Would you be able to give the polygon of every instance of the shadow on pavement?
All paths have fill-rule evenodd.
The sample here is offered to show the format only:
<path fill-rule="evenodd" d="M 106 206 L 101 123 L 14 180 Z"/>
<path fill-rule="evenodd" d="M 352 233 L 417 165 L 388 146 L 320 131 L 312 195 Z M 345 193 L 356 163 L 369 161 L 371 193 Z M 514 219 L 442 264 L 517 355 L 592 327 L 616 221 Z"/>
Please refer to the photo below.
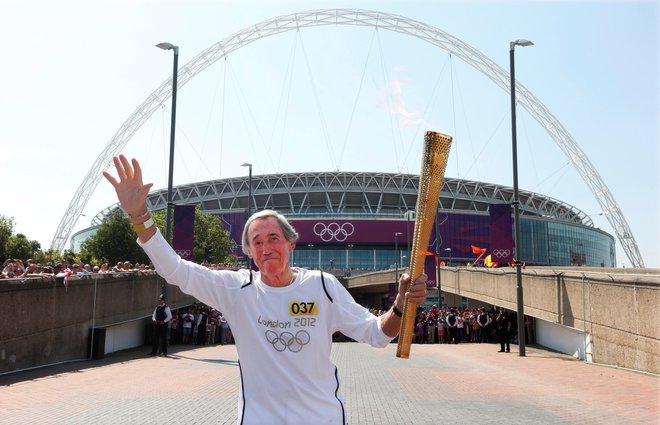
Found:
<path fill-rule="evenodd" d="M 145 345 L 135 348 L 129 349 L 107 354 L 104 358 L 95 360 L 87 359 L 69 361 L 60 364 L 46 365 L 33 369 L 23 370 L 5 374 L 0 376 L 0 387 L 5 386 L 9 386 L 28 381 L 42 379 L 70 373 L 79 373 L 86 370 L 114 364 L 124 363 L 128 363 L 132 361 L 145 359 L 150 357 L 146 355 L 151 347 Z M 169 346 L 169 351 L 168 358 L 175 360 L 180 356 L 175 353 L 183 352 L 209 346 L 189 345 L 177 345 L 173 346 Z M 234 363 L 238 366 L 238 362 L 230 360 L 217 360 L 213 359 L 203 360 L 187 357 L 187 359 L 222 363 L 231 365 Z M 163 358 L 159 356 L 153 356 L 150 358 Z"/>

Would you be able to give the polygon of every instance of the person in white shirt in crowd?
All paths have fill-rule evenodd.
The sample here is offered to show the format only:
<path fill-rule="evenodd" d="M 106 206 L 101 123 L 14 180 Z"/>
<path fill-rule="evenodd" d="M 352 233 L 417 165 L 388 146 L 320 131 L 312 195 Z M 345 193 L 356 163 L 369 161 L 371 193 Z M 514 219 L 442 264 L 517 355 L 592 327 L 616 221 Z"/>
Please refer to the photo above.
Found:
<path fill-rule="evenodd" d="M 182 327 L 183 334 L 182 337 L 182 344 L 186 345 L 191 342 L 191 338 L 193 326 L 195 319 L 194 315 L 191 313 L 191 309 L 189 307 L 181 317 L 183 329 Z"/>

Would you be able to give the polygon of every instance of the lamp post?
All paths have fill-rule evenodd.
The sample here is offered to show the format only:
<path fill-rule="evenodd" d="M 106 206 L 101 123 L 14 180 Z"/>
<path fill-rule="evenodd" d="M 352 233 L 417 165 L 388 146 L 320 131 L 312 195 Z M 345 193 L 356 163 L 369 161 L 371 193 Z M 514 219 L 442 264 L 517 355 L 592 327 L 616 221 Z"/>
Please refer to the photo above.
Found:
<path fill-rule="evenodd" d="M 438 304 L 441 310 L 442 308 L 442 303 L 441 288 L 440 275 L 441 277 L 440 264 L 440 260 L 439 253 L 436 249 L 437 260 L 438 264 L 437 265 L 437 278 L 438 284 L 437 282 L 438 292 Z M 451 256 L 451 248 L 444 248 L 444 252 L 449 251 Z"/>
<path fill-rule="evenodd" d="M 314 244 L 310 243 L 308 243 L 308 247 L 311 254 L 312 249 L 314 246 Z M 311 256 L 308 256 L 308 258 L 311 258 Z M 311 261 L 310 259 L 310 264 L 312 264 Z"/>
<path fill-rule="evenodd" d="M 441 296 L 441 280 L 440 257 L 439 246 L 440 242 L 439 231 L 439 207 L 436 208 L 435 227 L 435 250 L 436 272 L 436 284 L 438 292 L 438 304 L 442 309 Z"/>
<path fill-rule="evenodd" d="M 252 164 L 250 163 L 245 163 L 240 165 L 243 167 L 248 167 L 249 169 L 248 184 L 248 205 L 247 209 L 248 213 L 248 219 L 251 215 L 252 193 Z"/>
<path fill-rule="evenodd" d="M 398 285 L 399 280 L 398 271 L 399 258 L 398 243 L 398 236 L 403 234 L 401 233 L 403 232 L 396 232 L 394 233 L 395 239 L 395 285 Z"/>
<path fill-rule="evenodd" d="M 168 243 L 172 244 L 171 237 L 172 203 L 173 181 L 174 150 L 175 146 L 175 133 L 176 111 L 177 90 L 178 76 L 178 64 L 179 48 L 170 43 L 164 42 L 156 45 L 158 47 L 164 50 L 173 50 L 174 57 L 173 64 L 172 91 L 172 106 L 171 121 L 170 142 L 169 165 L 168 185 L 167 196 L 166 229 L 166 239 Z"/>
<path fill-rule="evenodd" d="M 346 263 L 349 274 L 350 272 L 350 263 L 349 265 L 350 259 L 350 253 L 354 245 L 352 244 L 348 244 L 347 247 L 348 247 L 347 254 Z"/>
<path fill-rule="evenodd" d="M 248 186 L 248 190 L 247 213 L 247 219 L 251 218 L 251 214 L 252 194 L 251 195 L 252 188 L 252 164 L 250 163 L 245 163 L 240 165 L 242 166 L 240 167 L 249 167 Z M 252 269 L 252 258 L 249 258 L 249 269 Z"/>
<path fill-rule="evenodd" d="M 516 256 L 515 260 L 517 283 L 517 324 L 518 336 L 519 356 L 525 356 L 524 312 L 522 277 L 521 265 L 522 251 L 520 215 L 519 203 L 518 180 L 517 157 L 516 122 L 515 74 L 515 69 L 514 50 L 516 45 L 523 47 L 534 45 L 531 41 L 523 39 L 519 39 L 514 41 L 510 42 L 510 60 L 511 108 L 512 130 L 512 145 L 514 199 L 513 198 L 515 227 L 515 246 Z"/>
<path fill-rule="evenodd" d="M 172 105 L 171 118 L 170 141 L 169 164 L 167 198 L 166 223 L 166 241 L 172 245 L 171 235 L 172 229 L 172 208 L 173 204 L 172 200 L 173 184 L 173 171 L 174 159 L 175 137 L 176 113 L 177 88 L 178 78 L 178 65 L 179 47 L 163 41 L 155 46 L 164 50 L 173 50 L 173 66 L 172 89 Z M 162 289 L 162 293 L 167 299 L 167 284 L 163 280 Z"/>
<path fill-rule="evenodd" d="M 449 248 L 445 248 L 444 251 L 449 251 L 449 258 L 448 267 L 452 266 L 451 265 L 452 257 L 452 249 L 448 247 Z"/>
<path fill-rule="evenodd" d="M 406 212 L 406 225 L 407 247 L 407 251 L 409 252 L 411 251 L 411 247 L 410 245 L 411 241 L 410 234 L 410 221 L 411 215 L 415 214 L 417 212 L 413 210 L 409 210 L 407 211 Z"/>

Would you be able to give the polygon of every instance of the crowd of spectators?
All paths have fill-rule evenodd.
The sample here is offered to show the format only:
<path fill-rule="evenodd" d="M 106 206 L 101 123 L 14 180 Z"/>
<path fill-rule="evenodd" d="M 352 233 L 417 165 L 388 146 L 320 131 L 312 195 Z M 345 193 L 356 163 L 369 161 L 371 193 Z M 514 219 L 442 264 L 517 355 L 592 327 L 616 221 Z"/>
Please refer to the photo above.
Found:
<path fill-rule="evenodd" d="M 219 311 L 202 304 L 196 303 L 191 306 L 172 311 L 172 318 L 169 323 L 167 339 L 170 345 L 214 345 L 218 344 L 225 345 L 234 343 L 232 332 L 223 314 Z"/>
<path fill-rule="evenodd" d="M 95 264 L 79 262 L 69 263 L 66 259 L 55 263 L 39 264 L 28 258 L 25 263 L 20 259 L 10 259 L 4 260 L 0 274 L 0 279 L 16 279 L 56 277 L 80 275 L 113 273 L 140 272 L 154 270 L 151 264 L 134 263 L 127 261 L 120 261 L 113 265 L 104 257 Z M 227 269 L 236 270 L 242 266 L 238 263 L 211 263 L 205 262 L 201 264 L 212 269 Z"/>
<path fill-rule="evenodd" d="M 475 343 L 494 343 L 499 341 L 498 326 L 498 312 L 493 308 L 472 308 L 445 307 L 441 309 L 434 305 L 429 309 L 418 306 L 412 342 L 422 344 L 433 344 L 437 343 L 444 344 Z M 370 309 L 376 315 L 383 314 L 383 310 Z"/>
<path fill-rule="evenodd" d="M 120 273 L 152 270 L 151 266 L 147 264 L 136 263 L 134 264 L 128 261 L 119 262 L 112 266 L 106 259 L 102 259 L 98 264 L 92 264 L 80 262 L 74 263 L 70 263 L 65 259 L 55 263 L 39 264 L 28 258 L 25 263 L 19 259 L 6 259 L 3 264 L 2 272 L 0 274 L 0 279 L 25 278 L 53 277 L 94 274 L 95 273 Z"/>
<path fill-rule="evenodd" d="M 429 309 L 418 307 L 412 343 L 427 344 L 440 343 L 444 344 L 475 343 L 493 343 L 498 341 L 498 313 L 494 309 L 445 307 L 441 309 L 434 305 Z M 173 311 L 168 330 L 168 339 L 170 344 L 198 345 L 217 344 L 233 344 L 231 331 L 224 317 L 219 311 L 200 304 L 195 304 L 190 307 Z M 0 279 L 13 279 L 40 278 L 112 273 L 140 272 L 153 270 L 153 265 L 120 261 L 113 265 L 103 257 L 97 264 L 92 264 L 80 262 L 71 264 L 65 260 L 55 263 L 39 264 L 30 259 L 24 263 L 19 259 L 7 259 L 3 262 Z M 225 269 L 236 270 L 246 266 L 240 263 L 215 263 L 203 262 L 202 265 L 215 270 Z M 379 316 L 386 310 L 370 309 L 372 313 Z M 334 341 L 348 340 L 342 335 L 335 335 Z"/>

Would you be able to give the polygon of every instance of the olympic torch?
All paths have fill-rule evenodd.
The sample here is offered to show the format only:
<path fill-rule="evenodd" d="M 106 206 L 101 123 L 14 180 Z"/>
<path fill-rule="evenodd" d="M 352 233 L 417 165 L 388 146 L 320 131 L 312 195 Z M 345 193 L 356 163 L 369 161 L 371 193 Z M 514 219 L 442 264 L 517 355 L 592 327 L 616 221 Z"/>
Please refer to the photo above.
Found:
<path fill-rule="evenodd" d="M 450 136 L 428 130 L 425 134 L 416 210 L 416 217 L 413 242 L 410 255 L 411 260 L 410 267 L 411 285 L 423 272 L 425 259 L 431 232 L 434 223 L 436 210 L 440 192 L 443 183 L 447 160 L 452 140 Z M 405 300 L 396 356 L 400 358 L 409 358 L 417 306 L 417 303 Z"/>

